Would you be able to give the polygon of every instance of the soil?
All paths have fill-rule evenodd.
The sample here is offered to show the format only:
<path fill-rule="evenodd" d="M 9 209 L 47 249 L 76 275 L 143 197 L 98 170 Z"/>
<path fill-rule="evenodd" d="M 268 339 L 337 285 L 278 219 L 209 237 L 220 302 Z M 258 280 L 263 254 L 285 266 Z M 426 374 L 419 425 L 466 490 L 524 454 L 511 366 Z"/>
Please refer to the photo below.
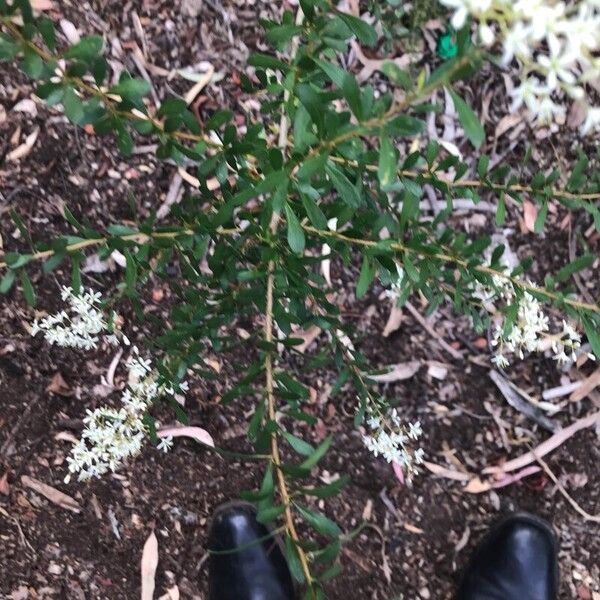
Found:
<path fill-rule="evenodd" d="M 84 484 L 64 483 L 67 454 L 86 410 L 106 401 L 96 390 L 114 355 L 106 347 L 92 354 L 56 349 L 29 335 L 28 326 L 34 316 L 17 288 L 0 300 L 0 598 L 132 599 L 140 596 L 139 563 L 144 542 L 153 529 L 158 537 L 160 557 L 156 585 L 161 594 L 176 584 L 183 598 L 200 599 L 207 595 L 206 533 L 210 515 L 219 504 L 259 485 L 261 473 L 254 463 L 224 458 L 187 440 L 178 440 L 171 452 L 163 454 L 150 447 L 114 475 Z M 411 486 L 400 484 L 387 464 L 367 453 L 352 423 L 353 390 L 329 397 L 335 373 L 323 370 L 304 379 L 316 392 L 308 409 L 319 419 L 316 425 L 298 432 L 316 443 L 332 432 L 336 443 L 316 472 L 320 479 L 347 472 L 353 480 L 340 496 L 320 506 L 348 532 L 364 522 L 368 525 L 345 547 L 341 557 L 344 574 L 327 585 L 328 598 L 417 599 L 450 599 L 471 551 L 490 525 L 509 512 L 527 509 L 551 521 L 560 541 L 561 599 L 600 599 L 600 527 L 579 515 L 543 471 L 504 488 L 477 494 L 465 493 L 462 484 L 424 472 Z M 472 472 L 520 454 L 548 437 L 548 433 L 507 404 L 491 381 L 488 342 L 448 308 L 439 309 L 430 324 L 454 348 L 465 351 L 464 361 L 453 359 L 406 310 L 400 328 L 388 337 L 381 336 L 391 306 L 376 287 L 360 302 L 352 291 L 357 272 L 333 263 L 333 278 L 344 320 L 355 328 L 359 347 L 376 367 L 417 360 L 421 367 L 412 378 L 383 385 L 381 392 L 393 400 L 406 420 L 420 420 L 426 435 L 424 446 L 431 462 Z M 37 241 L 70 231 L 60 211 L 64 205 L 98 227 L 132 218 L 131 201 L 141 213 L 163 202 L 176 168 L 142 152 L 124 161 L 111 139 L 100 139 L 68 124 L 60 113 L 37 104 L 36 115 L 10 110 L 33 91 L 19 71 L 0 64 L 0 102 L 9 116 L 0 125 L 0 233 L 4 250 L 28 247 L 7 214 L 16 209 Z M 201 111 L 225 105 L 239 111 L 239 76 L 249 49 L 262 47 L 256 20 L 275 9 L 267 3 L 187 1 L 175 10 L 170 2 L 62 2 L 51 18 L 69 18 L 81 32 L 99 32 L 129 48 L 139 40 L 130 14 L 139 15 L 148 45 L 148 62 L 169 70 L 208 61 L 225 77 L 208 88 Z M 222 407 L 219 400 L 251 357 L 243 354 L 214 358 L 219 372 L 216 381 L 192 381 L 186 408 L 191 422 L 211 431 L 217 446 L 237 451 L 249 450 L 244 433 L 254 398 Z M 534 256 L 536 279 L 567 261 L 571 236 L 598 252 L 598 236 L 590 233 L 591 219 L 553 206 L 544 238 L 525 231 L 520 207 L 509 206 L 510 244 L 519 257 Z M 549 467 L 573 499 L 592 515 L 600 512 L 599 447 L 597 432 L 584 429 L 547 457 Z M 518 364 L 507 374 L 513 383 L 537 398 L 545 389 L 590 375 L 592 364 L 560 373 L 552 359 L 537 355 Z M 535 143 L 534 161 L 542 167 L 555 162 L 554 148 L 561 147 L 560 165 L 568 165 L 583 148 L 571 133 L 548 133 L 548 138 Z M 40 308 L 49 313 L 58 309 L 58 285 L 69 283 L 70 272 L 60 268 L 51 275 L 31 270 Z M 146 313 L 166 317 L 172 298 L 164 281 L 150 281 L 144 297 Z M 583 400 L 568 403 L 553 419 L 563 427 L 599 408 L 599 396 L 594 391 Z M 27 485 L 28 476 L 60 490 L 77 501 L 77 513 L 51 501 Z M 454 223 L 474 234 L 494 230 L 493 215 L 465 211 Z M 127 334 L 141 346 L 156 326 L 148 321 L 136 325 L 131 309 L 120 306 Z M 496 140 L 492 116 L 486 125 L 496 151 L 517 165 L 525 152 L 524 144 Z M 41 131 L 31 154 L 16 162 L 6 162 L 6 154 L 37 126 Z M 505 115 L 506 98 L 501 79 L 487 74 L 486 89 L 496 92 L 486 111 Z M 85 275 L 84 284 L 109 291 L 120 275 L 115 270 Z M 186 91 L 192 84 L 180 78 L 155 78 L 158 96 Z M 600 285 L 597 268 L 582 279 L 585 292 L 597 299 Z M 285 356 L 283 366 L 301 370 L 299 363 Z M 122 363 L 116 380 L 124 379 Z"/>

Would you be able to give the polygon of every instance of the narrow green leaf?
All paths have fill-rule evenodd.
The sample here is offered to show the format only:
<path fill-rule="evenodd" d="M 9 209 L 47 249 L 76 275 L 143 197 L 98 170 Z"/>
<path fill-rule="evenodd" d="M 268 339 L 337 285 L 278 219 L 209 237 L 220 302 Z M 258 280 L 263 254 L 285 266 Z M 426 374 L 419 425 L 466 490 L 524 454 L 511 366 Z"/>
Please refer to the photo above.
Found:
<path fill-rule="evenodd" d="M 360 18 L 341 11 L 337 11 L 338 16 L 347 26 L 350 30 L 360 41 L 369 46 L 374 46 L 377 42 L 378 37 L 376 31 L 373 26 L 367 23 Z"/>
<path fill-rule="evenodd" d="M 303 229 L 297 217 L 290 206 L 286 202 L 285 207 L 287 226 L 287 238 L 288 244 L 292 251 L 297 254 L 302 254 L 304 250 L 306 241 Z"/>
<path fill-rule="evenodd" d="M 313 454 L 306 459 L 300 466 L 304 469 L 310 470 L 317 464 L 326 453 L 331 445 L 333 440 L 332 436 L 328 436 L 315 450 Z"/>
<path fill-rule="evenodd" d="M 375 277 L 377 270 L 371 263 L 367 256 L 363 256 L 362 264 L 355 294 L 358 299 L 363 298 Z"/>
<path fill-rule="evenodd" d="M 594 322 L 594 321 L 588 318 L 583 318 L 582 320 L 585 332 L 594 354 L 599 361 L 600 359 L 600 332 L 598 326 Z"/>
<path fill-rule="evenodd" d="M 559 282 L 563 282 L 570 278 L 573 274 L 591 266 L 594 263 L 596 256 L 592 254 L 588 254 L 579 257 L 560 269 L 554 276 L 554 279 Z"/>
<path fill-rule="evenodd" d="M 458 114 L 459 119 L 467 137 L 476 148 L 479 148 L 485 139 L 485 131 L 480 122 L 478 117 L 474 112 L 458 94 L 453 89 L 448 89 Z"/>
<path fill-rule="evenodd" d="M 333 184 L 333 185 L 345 203 L 352 208 L 359 208 L 363 203 L 362 199 L 358 190 L 356 187 L 337 166 L 332 163 L 328 163 L 326 166 L 326 171 Z"/>
<path fill-rule="evenodd" d="M 378 167 L 378 175 L 381 186 L 384 190 L 396 180 L 397 158 L 397 153 L 388 135 L 383 135 L 380 144 L 380 151 Z"/>
<path fill-rule="evenodd" d="M 16 278 L 16 270 L 9 269 L 4 275 L 0 281 L 0 294 L 7 294 L 12 287 Z"/>
<path fill-rule="evenodd" d="M 338 525 L 333 521 L 320 512 L 309 509 L 298 504 L 294 504 L 298 512 L 310 526 L 320 533 L 331 538 L 336 538 L 340 536 L 342 532 Z"/>
<path fill-rule="evenodd" d="M 316 449 L 312 445 L 299 438 L 288 432 L 282 431 L 281 434 L 297 453 L 307 457 L 312 455 Z"/>
<path fill-rule="evenodd" d="M 20 278 L 24 296 L 26 301 L 29 306 L 34 307 L 36 303 L 36 297 L 35 292 L 30 279 L 26 271 L 21 269 L 20 274 Z"/>
<path fill-rule="evenodd" d="M 95 35 L 83 36 L 80 41 L 66 50 L 63 56 L 68 59 L 77 59 L 85 62 L 89 62 L 96 58 L 101 53 L 103 45 L 103 38 Z"/>

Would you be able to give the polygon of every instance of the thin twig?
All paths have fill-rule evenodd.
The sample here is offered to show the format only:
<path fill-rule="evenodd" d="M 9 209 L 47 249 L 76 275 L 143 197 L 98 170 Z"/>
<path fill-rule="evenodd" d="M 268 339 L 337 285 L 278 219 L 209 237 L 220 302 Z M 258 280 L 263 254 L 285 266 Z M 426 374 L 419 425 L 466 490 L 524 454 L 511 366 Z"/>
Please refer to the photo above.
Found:
<path fill-rule="evenodd" d="M 577 512 L 587 521 L 591 521 L 596 523 L 600 523 L 600 515 L 592 515 L 587 512 L 571 497 L 555 475 L 550 469 L 547 463 L 531 448 L 531 451 L 536 460 L 554 483 L 559 491 Z"/>

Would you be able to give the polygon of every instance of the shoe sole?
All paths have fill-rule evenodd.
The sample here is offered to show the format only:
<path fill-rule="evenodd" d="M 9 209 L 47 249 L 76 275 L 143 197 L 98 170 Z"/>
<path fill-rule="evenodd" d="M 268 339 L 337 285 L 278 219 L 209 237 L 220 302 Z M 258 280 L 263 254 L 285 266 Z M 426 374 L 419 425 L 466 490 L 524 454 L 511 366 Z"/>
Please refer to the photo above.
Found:
<path fill-rule="evenodd" d="M 516 520 L 537 526 L 542 530 L 547 533 L 552 543 L 555 558 L 553 574 L 554 589 L 558 594 L 559 584 L 559 568 L 558 559 L 559 545 L 557 537 L 553 529 L 547 521 L 533 514 L 522 511 L 505 516 L 493 525 L 486 535 L 478 542 L 477 547 L 484 545 L 494 534 L 508 523 L 512 521 Z M 471 558 L 464 569 L 464 573 L 468 572 L 475 558 Z M 465 577 L 464 574 L 459 586 L 460 591 Z"/>
<path fill-rule="evenodd" d="M 220 505 L 216 508 L 207 524 L 207 531 L 211 530 L 214 521 L 219 515 L 228 510 L 234 508 L 250 508 L 255 516 L 257 513 L 256 506 L 250 502 L 242 500 L 231 500 Z M 280 534 L 278 533 L 274 533 L 274 529 L 270 522 L 265 524 L 263 524 L 270 534 L 272 538 L 279 548 L 287 563 L 287 555 L 285 545 Z M 294 590 L 294 597 L 289 600 L 296 600 L 300 595 L 300 584 L 290 574 Z"/>

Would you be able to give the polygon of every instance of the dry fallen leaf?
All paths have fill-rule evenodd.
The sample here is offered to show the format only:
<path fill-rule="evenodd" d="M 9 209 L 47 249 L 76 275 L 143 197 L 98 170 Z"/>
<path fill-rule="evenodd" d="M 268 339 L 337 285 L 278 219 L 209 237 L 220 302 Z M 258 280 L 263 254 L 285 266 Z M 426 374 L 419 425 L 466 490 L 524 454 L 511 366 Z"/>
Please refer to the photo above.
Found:
<path fill-rule="evenodd" d="M 55 8 L 55 3 L 51 0 L 30 0 L 31 7 L 35 11 L 44 11 L 51 10 Z"/>
<path fill-rule="evenodd" d="M 176 426 L 159 429 L 156 434 L 160 437 L 189 437 L 194 439 L 203 444 L 214 447 L 214 442 L 212 436 L 205 430 L 199 427 L 191 426 Z"/>
<path fill-rule="evenodd" d="M 70 44 L 76 44 L 80 42 L 80 36 L 74 24 L 66 19 L 62 18 L 59 23 L 60 28 Z"/>
<path fill-rule="evenodd" d="M 8 472 L 6 472 L 0 479 L 0 494 L 7 496 L 9 495 L 10 491 L 10 486 L 8 482 Z"/>
<path fill-rule="evenodd" d="M 145 542 L 142 555 L 141 564 L 141 600 L 153 600 L 155 585 L 155 578 L 158 561 L 158 542 L 154 530 Z"/>
<path fill-rule="evenodd" d="M 40 130 L 38 126 L 31 134 L 26 137 L 25 142 L 7 154 L 6 161 L 15 161 L 25 157 L 30 153 L 38 137 Z"/>
<path fill-rule="evenodd" d="M 56 372 L 52 378 L 46 389 L 47 392 L 51 393 L 65 397 L 69 397 L 73 395 L 73 391 L 65 381 L 60 372 Z"/>
<path fill-rule="evenodd" d="M 533 203 L 528 200 L 523 200 L 523 216 L 525 227 L 529 232 L 534 232 L 535 228 L 535 222 L 538 214 L 537 207 Z"/>
<path fill-rule="evenodd" d="M 71 497 L 56 489 L 34 478 L 25 475 L 21 477 L 21 483 L 26 487 L 31 489 L 49 500 L 58 506 L 76 513 L 81 512 L 81 508 L 78 502 Z"/>
<path fill-rule="evenodd" d="M 391 310 L 387 321 L 382 334 L 384 338 L 388 336 L 399 328 L 401 324 L 403 316 L 403 310 L 394 303 Z"/>
<path fill-rule="evenodd" d="M 419 369 L 421 365 L 421 361 L 408 361 L 410 362 L 400 363 L 383 368 L 391 369 L 388 372 L 376 375 L 368 375 L 369 379 L 381 383 L 388 383 L 396 381 L 405 380 L 411 378 Z"/>
<path fill-rule="evenodd" d="M 179 590 L 177 584 L 173 587 L 168 589 L 165 595 L 160 596 L 158 600 L 178 600 L 180 599 L 180 595 Z"/>
<path fill-rule="evenodd" d="M 317 326 L 313 325 L 307 330 L 298 330 L 293 332 L 292 337 L 295 338 L 302 339 L 303 342 L 294 347 L 298 352 L 303 353 L 307 350 L 310 345 L 320 334 L 322 330 Z"/>

